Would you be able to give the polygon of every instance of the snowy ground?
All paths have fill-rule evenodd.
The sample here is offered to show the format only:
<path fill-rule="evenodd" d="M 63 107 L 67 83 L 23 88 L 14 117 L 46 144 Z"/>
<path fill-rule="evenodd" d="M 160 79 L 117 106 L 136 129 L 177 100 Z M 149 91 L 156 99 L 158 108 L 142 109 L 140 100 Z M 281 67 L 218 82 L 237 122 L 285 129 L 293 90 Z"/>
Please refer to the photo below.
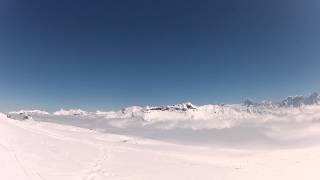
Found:
<path fill-rule="evenodd" d="M 118 112 L 103 112 L 91 113 L 75 111 L 62 111 L 52 114 L 43 112 L 11 113 L 11 119 L 0 113 L 0 180 L 87 180 L 201 180 L 224 179 L 228 180 L 243 179 L 288 179 L 293 180 L 312 179 L 316 180 L 320 178 L 319 168 L 320 160 L 320 106 L 274 110 L 265 109 L 253 110 L 234 108 L 207 107 L 190 112 L 162 111 L 146 112 L 141 116 L 141 109 L 133 108 Z M 27 120 L 24 115 L 30 115 Z M 208 118 L 211 113 L 212 119 Z"/>

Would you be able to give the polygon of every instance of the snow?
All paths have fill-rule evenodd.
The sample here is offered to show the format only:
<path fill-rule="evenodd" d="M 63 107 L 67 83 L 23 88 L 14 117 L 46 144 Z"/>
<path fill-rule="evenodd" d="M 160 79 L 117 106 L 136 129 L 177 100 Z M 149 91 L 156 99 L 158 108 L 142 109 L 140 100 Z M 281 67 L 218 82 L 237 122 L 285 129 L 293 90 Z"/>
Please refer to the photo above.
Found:
<path fill-rule="evenodd" d="M 87 112 L 80 109 L 74 109 L 66 110 L 62 109 L 60 110 L 55 112 L 52 114 L 59 116 L 65 116 L 78 115 L 83 116 L 88 114 Z"/>
<path fill-rule="evenodd" d="M 91 118 L 102 118 L 107 122 L 116 120 L 117 122 L 121 121 L 124 124 L 129 124 L 135 122 L 135 124 L 142 126 L 160 125 L 164 128 L 170 129 L 171 128 L 207 129 L 217 129 L 230 128 L 244 124 L 260 125 L 264 123 L 293 123 L 302 121 L 307 122 L 318 120 L 320 116 L 320 105 L 314 105 L 299 107 L 288 107 L 260 106 L 232 105 L 205 105 L 203 106 L 199 106 L 195 109 L 184 110 L 166 109 L 144 107 L 131 107 L 120 111 L 100 112 L 92 113 Z"/>
<path fill-rule="evenodd" d="M 33 120 L 20 121 L 9 119 L 5 114 L 0 114 L 0 157 L 2 165 L 0 172 L 1 179 L 26 180 L 30 179 L 39 180 L 70 180 L 93 179 L 100 180 L 104 179 L 113 180 L 150 180 L 176 179 L 191 180 L 197 179 L 201 180 L 222 179 L 230 180 L 235 179 L 290 179 L 319 179 L 318 166 L 320 159 L 320 145 L 311 145 L 286 148 L 274 147 L 270 149 L 233 148 L 226 146 L 187 145 L 183 143 L 172 143 L 164 141 L 159 141 L 147 138 L 109 133 L 96 131 L 85 128 Z M 308 132 L 319 134 L 319 129 Z"/>
<path fill-rule="evenodd" d="M 88 112 L 78 109 L 62 110 L 52 113 L 36 110 L 25 110 L 0 114 L 0 161 L 2 165 L 0 169 L 0 179 L 13 180 L 105 180 L 162 180 L 166 179 L 183 180 L 202 180 L 223 179 L 227 180 L 242 179 L 260 179 L 264 180 L 277 179 L 319 179 L 318 167 L 320 162 L 320 106 L 318 100 L 318 95 L 311 95 L 293 103 L 284 104 L 267 102 L 257 103 L 248 100 L 244 104 L 214 105 L 195 106 L 191 103 L 184 103 L 170 106 L 148 107 L 133 106 L 117 111 L 104 111 Z"/>
<path fill-rule="evenodd" d="M 284 100 L 281 102 L 281 106 L 290 106 L 297 107 L 305 105 L 310 105 L 319 104 L 320 102 L 320 98 L 319 94 L 315 92 L 310 95 L 306 97 L 302 96 L 297 96 L 291 97 L 293 96 L 288 97 Z"/>
<path fill-rule="evenodd" d="M 19 114 L 34 115 L 38 115 L 36 114 L 45 115 L 49 115 L 50 113 L 45 111 L 39 110 L 21 110 L 19 111 L 13 111 L 9 113 L 12 114 Z"/>

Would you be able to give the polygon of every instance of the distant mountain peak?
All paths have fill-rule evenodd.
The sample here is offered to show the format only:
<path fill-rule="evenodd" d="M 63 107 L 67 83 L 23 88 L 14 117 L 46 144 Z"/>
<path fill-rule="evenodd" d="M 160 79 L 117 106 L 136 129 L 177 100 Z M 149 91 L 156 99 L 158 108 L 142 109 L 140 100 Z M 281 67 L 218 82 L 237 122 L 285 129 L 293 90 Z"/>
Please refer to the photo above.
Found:
<path fill-rule="evenodd" d="M 319 104 L 320 100 L 320 97 L 318 93 L 316 91 L 308 96 L 301 96 L 303 95 L 295 96 L 290 96 L 288 97 L 280 103 L 280 106 L 285 107 L 299 107 L 305 105 L 312 105 Z"/>
<path fill-rule="evenodd" d="M 190 102 L 188 102 L 179 104 L 164 106 L 152 107 L 148 107 L 147 110 L 153 111 L 157 110 L 162 111 L 181 111 L 196 110 L 197 108 L 198 107 L 194 105 Z"/>

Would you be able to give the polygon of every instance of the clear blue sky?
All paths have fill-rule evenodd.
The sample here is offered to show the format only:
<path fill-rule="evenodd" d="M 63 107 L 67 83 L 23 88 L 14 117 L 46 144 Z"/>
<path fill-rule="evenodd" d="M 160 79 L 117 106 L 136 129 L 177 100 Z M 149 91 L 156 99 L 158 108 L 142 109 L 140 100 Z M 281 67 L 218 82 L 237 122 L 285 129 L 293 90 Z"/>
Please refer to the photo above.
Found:
<path fill-rule="evenodd" d="M 251 0 L 199 0 L 195 1 L 181 0 L 76 0 L 1 0 L 0 8 L 0 110 L 30 109 L 34 108 L 52 111 L 61 108 L 82 108 L 88 110 L 105 109 L 114 109 L 134 105 L 151 105 L 172 104 L 191 100 L 196 104 L 219 103 L 237 103 L 248 97 L 257 100 L 269 99 L 273 100 L 280 99 L 288 95 L 305 94 L 320 90 L 320 2 L 316 0 L 267 0 L 263 1 Z"/>

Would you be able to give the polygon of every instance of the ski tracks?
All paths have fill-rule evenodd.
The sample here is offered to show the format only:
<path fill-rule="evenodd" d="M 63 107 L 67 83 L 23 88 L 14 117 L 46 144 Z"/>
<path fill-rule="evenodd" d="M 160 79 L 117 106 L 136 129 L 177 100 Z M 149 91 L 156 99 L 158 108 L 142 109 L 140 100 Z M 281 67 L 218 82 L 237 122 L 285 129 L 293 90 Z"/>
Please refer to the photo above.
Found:
<path fill-rule="evenodd" d="M 111 167 L 112 165 L 112 153 L 111 149 L 115 147 L 113 147 L 102 145 L 100 145 L 100 150 L 98 158 L 95 162 L 93 162 L 89 168 L 85 172 L 86 176 L 82 179 L 85 180 L 106 180 L 104 179 L 113 180 L 133 180 L 133 179 L 128 177 L 122 176 L 114 172 Z"/>

